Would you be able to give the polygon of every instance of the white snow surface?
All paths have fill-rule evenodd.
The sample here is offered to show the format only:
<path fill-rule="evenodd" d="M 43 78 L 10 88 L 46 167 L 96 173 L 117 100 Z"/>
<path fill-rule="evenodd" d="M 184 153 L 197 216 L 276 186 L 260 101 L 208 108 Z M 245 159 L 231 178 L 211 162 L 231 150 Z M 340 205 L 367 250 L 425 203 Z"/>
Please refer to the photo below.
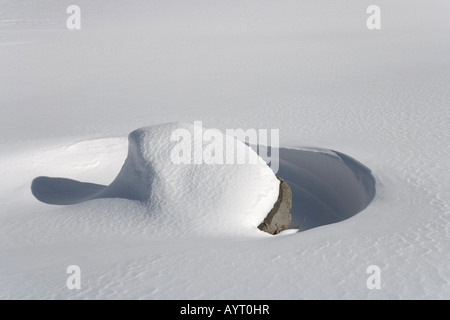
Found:
<path fill-rule="evenodd" d="M 82 30 L 70 31 L 65 27 L 66 9 L 73 1 L 32 1 L 0 0 L 0 298 L 5 299 L 167 299 L 331 299 L 450 299 L 450 161 L 450 95 L 450 19 L 450 3 L 445 0 L 377 0 L 382 12 L 382 30 L 366 29 L 367 9 L 371 1 L 205 1 L 76 1 L 82 12 Z M 200 119 L 207 128 L 279 128 L 281 146 L 331 149 L 350 155 L 371 169 L 376 179 L 377 194 L 367 209 L 345 221 L 300 232 L 288 231 L 272 237 L 255 229 L 260 210 L 251 212 L 252 219 L 240 222 L 237 230 L 225 221 L 225 230 L 198 223 L 202 213 L 194 210 L 202 199 L 177 199 L 170 217 L 151 218 L 146 202 L 117 198 L 96 199 L 68 206 L 49 205 L 38 201 L 31 192 L 32 181 L 39 176 L 61 177 L 104 185 L 111 184 L 122 168 L 128 152 L 127 134 L 137 128 L 169 122 L 191 123 Z M 76 264 L 82 271 L 81 291 L 66 289 L 67 266 Z M 381 289 L 368 290 L 366 269 L 372 264 L 381 267 Z M 274 187 L 258 185 L 267 202 Z M 229 181 L 209 181 L 209 185 L 224 189 Z M 223 212 L 236 205 L 223 196 Z M 202 178 L 223 176 L 207 171 Z M 249 204 L 258 197 L 249 191 Z M 252 183 L 245 180 L 236 192 Z M 260 179 L 274 182 L 271 174 Z M 217 216 L 218 212 L 208 212 L 207 218 Z M 189 188 L 196 184 L 175 184 Z"/>

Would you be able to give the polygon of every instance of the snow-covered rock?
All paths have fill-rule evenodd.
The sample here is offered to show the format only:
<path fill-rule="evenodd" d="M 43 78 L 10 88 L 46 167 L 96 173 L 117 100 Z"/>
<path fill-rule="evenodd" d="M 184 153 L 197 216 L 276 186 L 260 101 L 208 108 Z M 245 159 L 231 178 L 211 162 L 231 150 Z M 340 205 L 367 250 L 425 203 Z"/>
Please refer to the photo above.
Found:
<path fill-rule="evenodd" d="M 256 228 L 264 219 L 277 200 L 279 189 L 279 182 L 274 174 L 264 161 L 249 147 L 235 138 L 236 152 L 248 152 L 254 155 L 257 163 L 231 164 L 208 164 L 208 153 L 203 151 L 210 144 L 209 142 L 193 143 L 187 139 L 176 141 L 170 138 L 178 130 L 183 130 L 191 137 L 201 137 L 204 131 L 202 127 L 184 123 L 169 123 L 137 129 L 129 135 L 129 147 L 127 159 L 116 179 L 102 192 L 95 197 L 100 198 L 125 198 L 144 202 L 148 207 L 149 214 L 161 224 L 177 224 L 180 230 L 204 233 L 213 231 L 219 233 L 238 232 L 243 229 Z M 203 153 L 202 163 L 176 163 L 172 157 L 173 150 L 182 143 L 192 148 L 192 155 Z M 220 144 L 217 152 L 225 152 Z M 223 135 L 217 130 L 218 135 Z"/>

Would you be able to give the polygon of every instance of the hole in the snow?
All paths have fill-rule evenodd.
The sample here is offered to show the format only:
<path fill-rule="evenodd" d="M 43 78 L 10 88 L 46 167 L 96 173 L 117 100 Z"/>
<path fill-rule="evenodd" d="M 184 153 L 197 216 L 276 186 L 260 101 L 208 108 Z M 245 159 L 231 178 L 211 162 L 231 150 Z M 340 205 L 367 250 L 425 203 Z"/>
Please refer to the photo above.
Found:
<path fill-rule="evenodd" d="M 287 182 L 291 188 L 293 196 L 292 202 L 292 220 L 290 228 L 297 228 L 301 231 L 324 225 L 338 222 L 351 217 L 366 208 L 375 196 L 375 180 L 367 167 L 349 156 L 336 151 L 316 149 L 299 149 L 279 148 L 279 170 L 277 174 Z"/>

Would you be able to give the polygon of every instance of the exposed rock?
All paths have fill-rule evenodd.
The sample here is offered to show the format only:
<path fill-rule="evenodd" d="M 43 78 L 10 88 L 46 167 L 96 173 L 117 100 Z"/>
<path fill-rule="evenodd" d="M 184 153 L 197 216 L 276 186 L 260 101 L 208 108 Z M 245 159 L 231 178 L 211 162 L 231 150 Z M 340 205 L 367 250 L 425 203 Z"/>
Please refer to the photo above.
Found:
<path fill-rule="evenodd" d="M 278 198 L 273 207 L 264 220 L 258 227 L 261 230 L 274 235 L 279 233 L 284 230 L 288 227 L 291 221 L 291 216 L 290 211 L 292 208 L 292 193 L 291 189 L 287 183 L 281 178 L 277 177 L 280 182 Z"/>

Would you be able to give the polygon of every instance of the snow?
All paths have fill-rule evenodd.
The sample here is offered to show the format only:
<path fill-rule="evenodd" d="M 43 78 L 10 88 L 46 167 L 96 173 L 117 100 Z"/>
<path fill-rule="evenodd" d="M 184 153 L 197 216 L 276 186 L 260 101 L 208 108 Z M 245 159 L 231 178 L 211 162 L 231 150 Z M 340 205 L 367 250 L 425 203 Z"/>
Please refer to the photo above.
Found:
<path fill-rule="evenodd" d="M 450 299 L 449 202 L 450 187 L 449 104 L 450 70 L 449 1 L 377 1 L 382 13 L 381 30 L 367 30 L 365 23 L 369 2 L 324 0 L 307 3 L 296 1 L 193 1 L 182 3 L 171 1 L 148 2 L 140 1 L 77 1 L 82 13 L 81 31 L 67 31 L 65 23 L 69 1 L 1 1 L 0 6 L 0 219 L 0 298 L 79 299 L 121 298 L 288 299 L 313 298 L 364 299 Z M 298 232 L 290 230 L 273 237 L 255 230 L 257 212 L 248 222 L 237 222 L 239 231 L 224 221 L 225 231 L 221 233 L 200 223 L 199 199 L 178 199 L 172 203 L 193 206 L 171 211 L 171 216 L 149 216 L 146 202 L 120 198 L 95 199 L 65 206 L 45 204 L 34 198 L 31 188 L 33 180 L 41 176 L 58 177 L 107 187 L 114 182 L 128 155 L 127 135 L 135 129 L 170 122 L 192 123 L 201 120 L 206 128 L 252 128 L 279 129 L 281 147 L 332 157 L 337 166 L 339 153 L 350 156 L 371 170 L 376 184 L 376 196 L 364 210 L 343 221 Z M 81 290 L 66 289 L 66 268 L 75 263 L 82 271 Z M 367 267 L 375 264 L 381 268 L 381 290 L 366 288 Z M 223 176 L 207 168 L 201 178 Z M 228 181 L 208 182 L 224 191 Z M 226 202 L 227 196 L 223 195 L 223 211 L 238 204 Z M 221 212 L 213 211 L 205 217 L 209 222 Z M 164 198 L 169 193 L 160 189 L 156 194 Z M 243 181 L 236 192 L 243 189 L 251 181 Z M 180 217 L 184 211 L 193 214 Z"/>
<path fill-rule="evenodd" d="M 215 163 L 211 164 L 199 163 L 176 163 L 172 157 L 173 150 L 181 144 L 189 147 L 194 155 L 198 152 L 203 153 L 203 161 L 210 163 L 207 157 L 212 155 L 203 151 L 211 142 L 202 142 L 196 144 L 191 141 L 196 135 L 203 137 L 205 129 L 198 126 L 181 123 L 169 123 L 139 129 L 132 132 L 129 136 L 128 156 L 116 179 L 108 186 L 87 183 L 61 178 L 38 177 L 33 181 L 32 190 L 35 197 L 41 201 L 52 204 L 74 204 L 94 199 L 113 198 L 136 200 L 145 204 L 149 222 L 155 231 L 171 229 L 170 235 L 192 233 L 203 234 L 248 233 L 249 229 L 256 233 L 261 233 L 256 227 L 262 222 L 277 200 L 279 191 L 279 182 L 274 173 L 256 153 L 243 143 L 232 137 L 236 148 L 236 153 L 243 152 L 252 153 L 257 161 L 253 163 L 249 160 L 244 163 Z M 172 134 L 183 129 L 192 139 L 187 140 L 172 140 Z M 225 144 L 219 144 L 216 153 L 223 153 Z M 128 219 L 125 213 L 122 219 Z"/>

